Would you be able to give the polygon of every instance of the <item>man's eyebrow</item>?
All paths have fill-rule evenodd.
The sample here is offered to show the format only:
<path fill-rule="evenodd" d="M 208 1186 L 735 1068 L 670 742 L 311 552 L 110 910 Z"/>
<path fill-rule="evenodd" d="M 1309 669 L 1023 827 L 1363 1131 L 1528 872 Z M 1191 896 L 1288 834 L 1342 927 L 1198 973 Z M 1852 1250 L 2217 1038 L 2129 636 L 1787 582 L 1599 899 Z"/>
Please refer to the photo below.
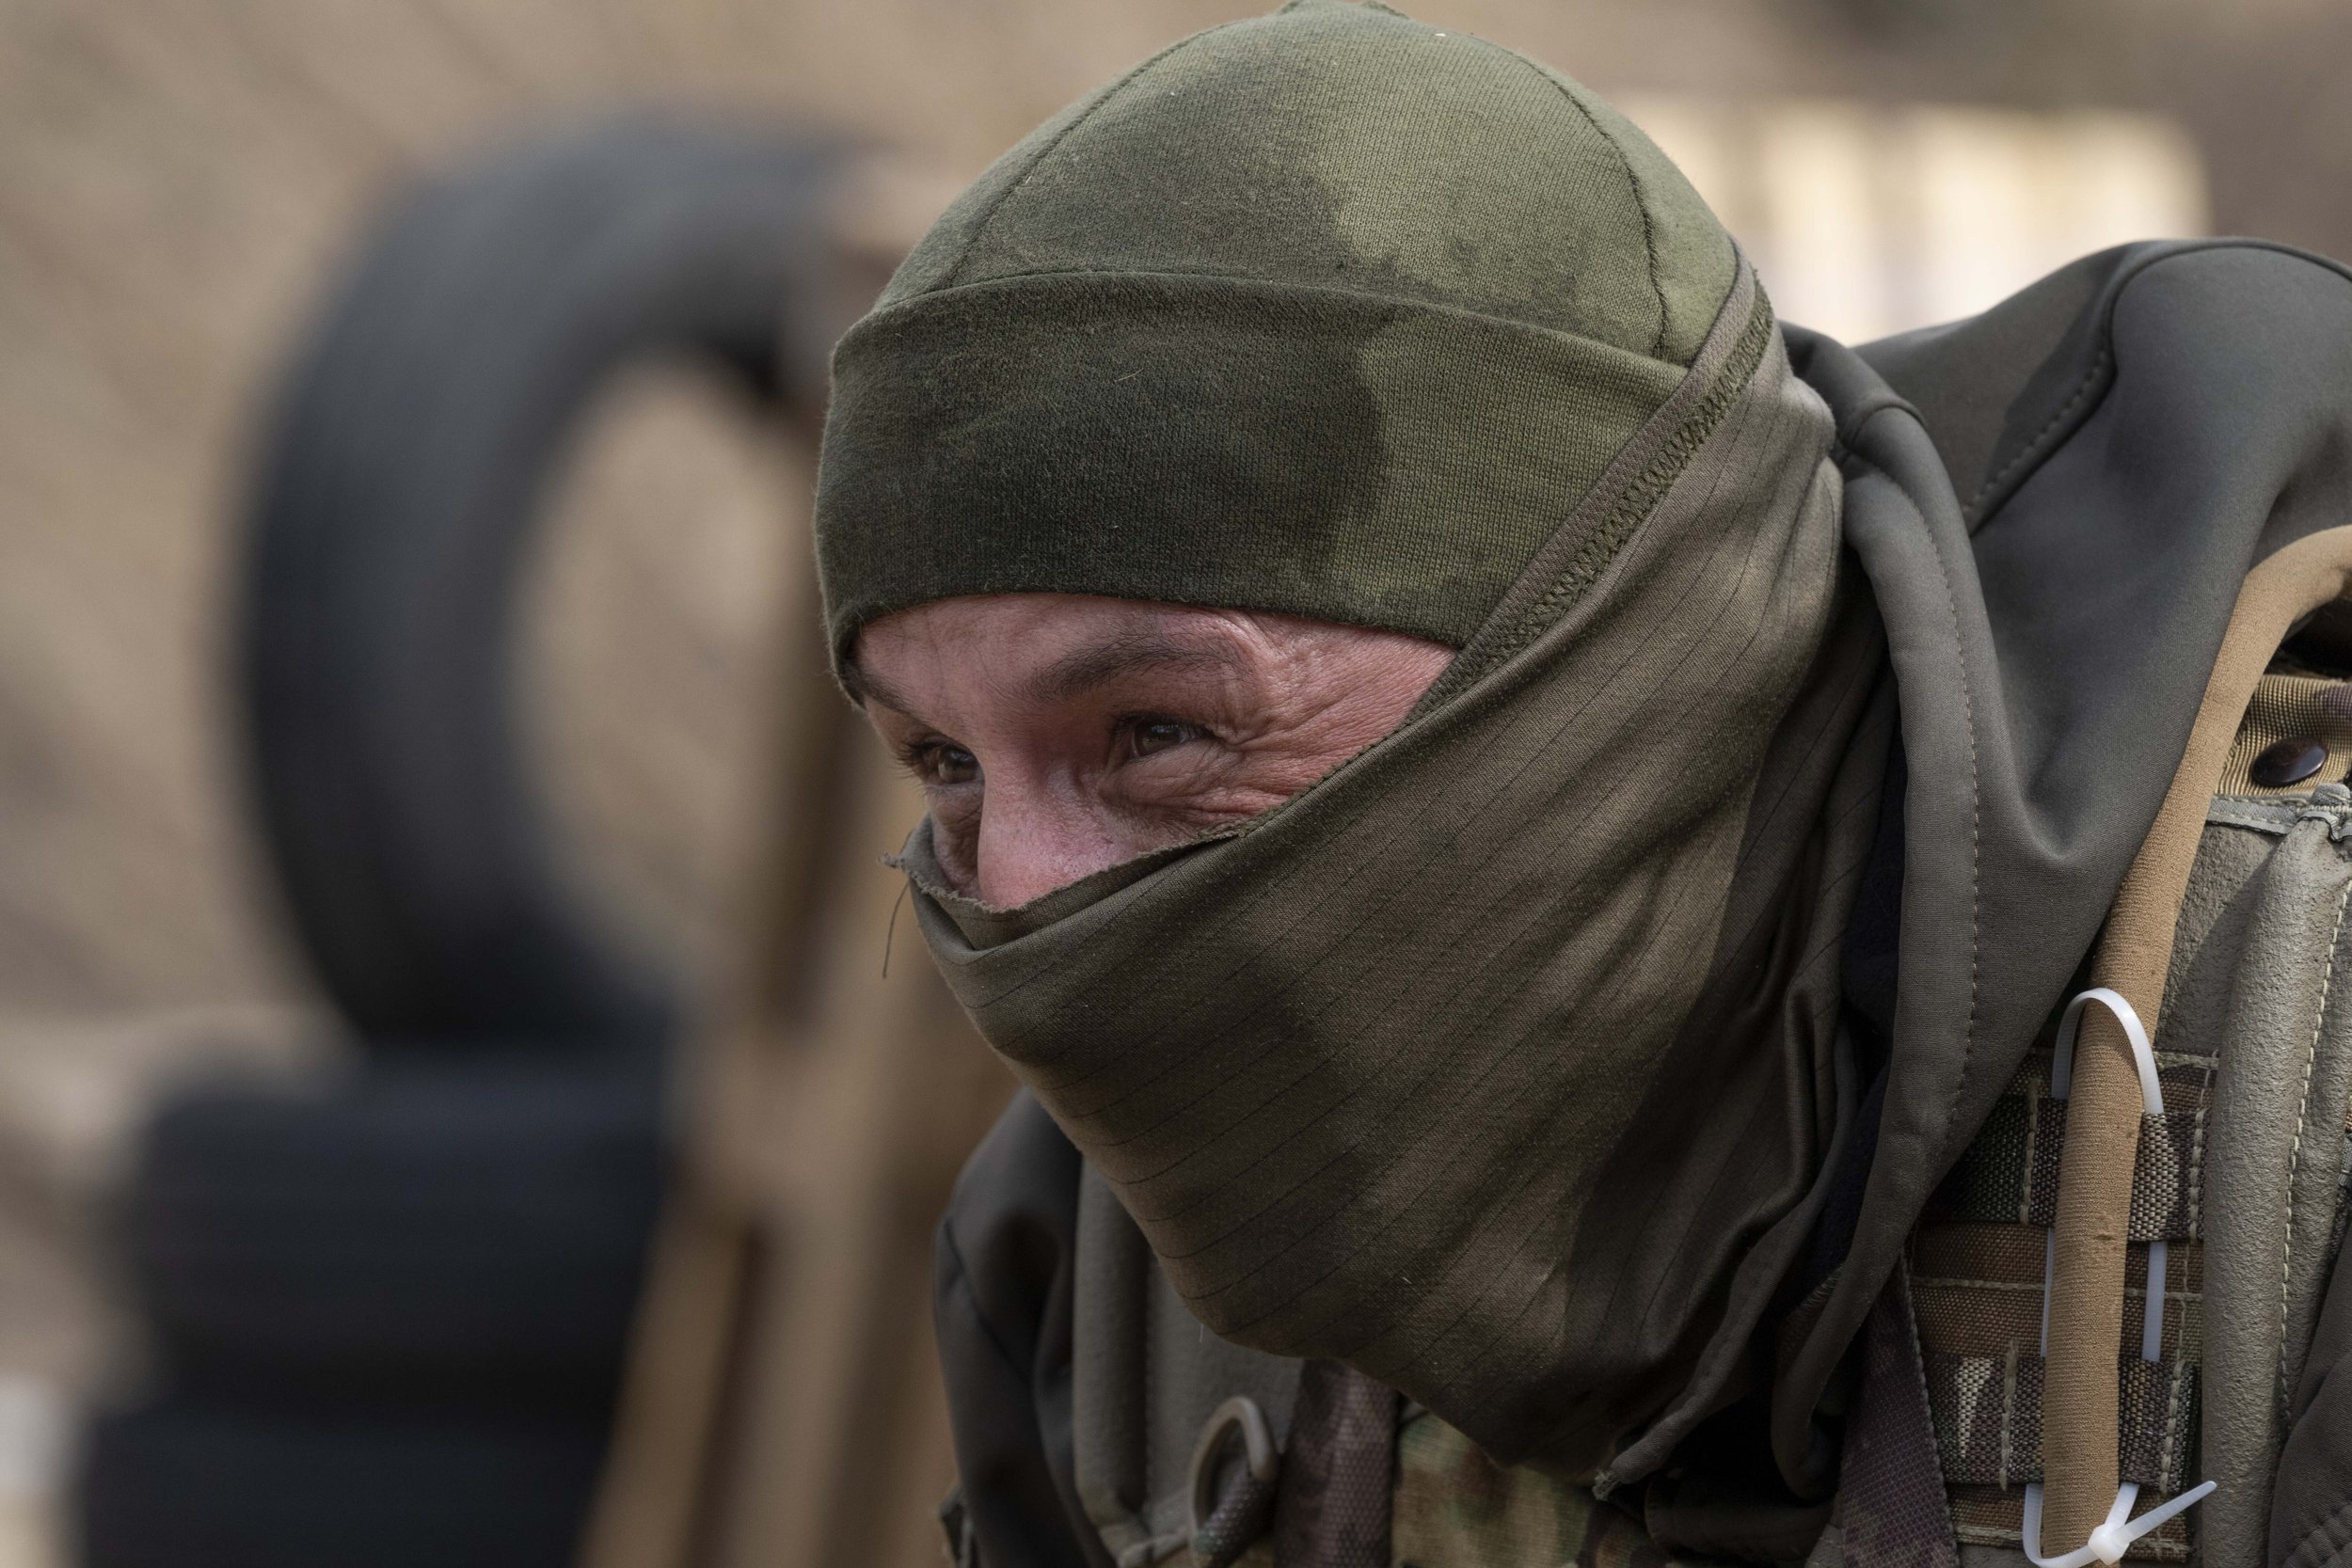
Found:
<path fill-rule="evenodd" d="M 1022 683 L 1021 696 L 1029 703 L 1043 705 L 1068 700 L 1117 678 L 1146 670 L 1188 669 L 1205 671 L 1240 671 L 1245 663 L 1235 651 L 1214 643 L 1181 641 L 1146 633 L 1120 637 L 1074 651 L 1050 664 Z"/>
<path fill-rule="evenodd" d="M 853 703 L 863 706 L 869 703 L 876 703 L 902 713 L 910 713 L 909 701 L 893 687 L 880 677 L 863 670 L 854 660 L 844 660 L 840 681 Z"/>
<path fill-rule="evenodd" d="M 1210 671 L 1241 671 L 1246 663 L 1233 650 L 1213 644 L 1181 641 L 1151 633 L 1119 637 L 1075 650 L 1023 681 L 1019 694 L 1026 703 L 1041 705 L 1065 701 L 1121 676 L 1144 670 L 1189 669 Z M 850 660 L 844 663 L 841 679 L 846 691 L 858 705 L 878 704 L 913 718 L 914 703 L 885 680 Z"/>

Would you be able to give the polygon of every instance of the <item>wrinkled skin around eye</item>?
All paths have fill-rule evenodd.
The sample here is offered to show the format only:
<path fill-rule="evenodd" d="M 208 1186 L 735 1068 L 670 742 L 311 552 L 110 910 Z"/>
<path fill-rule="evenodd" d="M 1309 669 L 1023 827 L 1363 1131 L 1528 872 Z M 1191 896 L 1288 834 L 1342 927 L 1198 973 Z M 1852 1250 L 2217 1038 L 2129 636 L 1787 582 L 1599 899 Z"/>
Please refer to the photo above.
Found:
<path fill-rule="evenodd" d="M 956 890 L 995 908 L 1014 908 L 1088 874 L 1266 810 L 1301 791 L 1396 727 L 1453 657 L 1453 649 L 1417 637 L 1267 613 L 1218 610 L 1088 596 L 1020 594 L 947 599 L 880 618 L 859 633 L 850 680 L 881 736 L 923 785 L 932 812 L 937 857 Z"/>

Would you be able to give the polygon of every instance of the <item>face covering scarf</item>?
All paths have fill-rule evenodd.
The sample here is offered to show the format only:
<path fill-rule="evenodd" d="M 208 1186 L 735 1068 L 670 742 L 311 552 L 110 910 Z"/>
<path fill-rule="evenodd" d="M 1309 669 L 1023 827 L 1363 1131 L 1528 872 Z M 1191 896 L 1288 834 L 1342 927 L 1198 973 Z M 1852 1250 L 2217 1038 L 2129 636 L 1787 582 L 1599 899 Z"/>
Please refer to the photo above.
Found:
<path fill-rule="evenodd" d="M 927 943 L 979 1029 L 1119 1195 L 1195 1315 L 1227 1339 L 1282 1355 L 1341 1360 L 1417 1400 L 1506 1463 L 1532 1456 L 1601 1473 L 1637 1431 L 1651 1452 L 1748 1386 L 1755 1332 L 1802 1246 L 1854 1097 L 1837 1025 L 1837 946 L 1872 832 L 1892 721 L 1878 624 L 1839 542 L 1839 488 L 1826 408 L 1789 371 L 1769 307 L 1745 268 L 1682 385 L 1575 508 L 1404 726 L 1308 791 L 1228 835 L 1121 865 L 1006 912 L 948 892 L 922 824 L 901 856 Z"/>

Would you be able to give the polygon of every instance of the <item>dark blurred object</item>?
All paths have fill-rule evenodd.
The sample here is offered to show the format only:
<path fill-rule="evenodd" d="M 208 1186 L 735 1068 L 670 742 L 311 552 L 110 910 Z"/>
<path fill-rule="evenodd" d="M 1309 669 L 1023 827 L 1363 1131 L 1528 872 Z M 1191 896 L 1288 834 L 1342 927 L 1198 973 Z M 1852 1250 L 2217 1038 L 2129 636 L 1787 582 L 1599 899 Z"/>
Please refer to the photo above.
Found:
<path fill-rule="evenodd" d="M 167 1105 L 151 1128 L 127 1215 L 133 1278 L 158 1353 L 147 1400 L 99 1418 L 87 1436 L 76 1507 L 90 1568 L 555 1566 L 569 1561 L 597 1469 L 664 1169 L 661 1051 L 677 1006 L 661 978 L 636 972 L 573 902 L 532 790 L 511 700 L 518 591 L 537 507 L 583 409 L 618 371 L 649 356 L 698 356 L 725 364 L 772 418 L 809 408 L 824 331 L 797 316 L 828 309 L 821 205 L 833 154 L 811 140 L 633 121 L 548 139 L 489 159 L 416 195 L 363 249 L 293 370 L 262 461 L 246 592 L 243 673 L 262 817 L 303 944 L 365 1047 L 358 1071 L 308 1096 L 218 1088 Z"/>
<path fill-rule="evenodd" d="M 564 1568 L 580 1499 L 592 1488 L 603 1444 L 601 1429 L 588 1423 L 377 1416 L 339 1417 L 168 1398 L 142 1408 L 103 1417 L 94 1428 L 80 1487 L 84 1560 L 95 1563 L 207 1564 L 236 1568 Z"/>
<path fill-rule="evenodd" d="M 631 122 L 524 149 L 423 193 L 379 235 L 331 305 L 292 375 L 264 463 L 246 583 L 244 668 L 262 818 L 303 941 L 326 989 L 364 1035 L 421 1045 L 552 1037 L 642 1044 L 666 1034 L 670 998 L 594 930 L 557 872 L 516 734 L 506 661 L 535 499 L 586 405 L 620 367 L 651 354 L 701 354 L 737 371 L 755 397 L 821 392 L 821 343 L 803 341 L 784 301 L 812 292 L 820 256 L 816 222 L 828 159 L 803 145 Z"/>
<path fill-rule="evenodd" d="M 129 1221 L 130 1258 L 152 1329 L 184 1388 L 232 1396 L 271 1384 L 287 1397 L 543 1405 L 598 1418 L 639 1291 L 641 1251 L 659 1201 L 654 1094 L 607 1074 L 474 1066 L 411 1068 L 392 1063 L 324 1094 L 203 1093 L 169 1105 L 149 1132 Z"/>

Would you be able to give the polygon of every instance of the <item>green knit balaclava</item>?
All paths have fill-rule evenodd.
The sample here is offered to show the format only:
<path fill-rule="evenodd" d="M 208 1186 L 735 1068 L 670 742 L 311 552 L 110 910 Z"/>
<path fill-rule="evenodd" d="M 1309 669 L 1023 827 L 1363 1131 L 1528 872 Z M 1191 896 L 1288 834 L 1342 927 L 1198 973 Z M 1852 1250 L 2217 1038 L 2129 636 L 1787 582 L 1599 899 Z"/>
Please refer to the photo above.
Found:
<path fill-rule="evenodd" d="M 1851 1118 L 1836 1053 L 1836 953 L 1884 767 L 1875 625 L 1841 571 L 1828 413 L 1791 372 L 1767 302 L 1720 227 L 1654 147 L 1581 87 L 1506 50 L 1375 7 L 1306 0 L 1178 43 L 1035 132 L 954 204 L 838 351 L 817 527 L 835 658 L 872 618 L 946 596 L 1041 590 L 1277 611 L 1421 634 L 1462 650 L 1405 725 L 1319 784 L 1228 835 L 1110 870 L 1009 912 L 980 909 L 943 885 L 924 824 L 903 854 L 926 942 L 977 1024 L 1120 1197 L 1195 1316 L 1227 1339 L 1285 1355 L 1339 1359 L 1410 1396 L 1505 1460 L 1539 1453 L 1585 1474 L 1643 1475 L 1755 1371 L 1755 1337 L 1813 1221 L 1827 1155 Z"/>
<path fill-rule="evenodd" d="M 1733 284 L 1734 247 L 1681 175 L 1631 124 L 1575 83 L 1485 40 L 1420 24 L 1380 6 L 1309 1 L 1185 40 L 1079 102 L 1028 136 L 954 202 L 837 352 L 820 486 L 819 552 L 835 650 L 873 617 L 945 596 L 1048 590 L 1292 613 L 1465 643 L 1560 518 L 1677 384 Z"/>

